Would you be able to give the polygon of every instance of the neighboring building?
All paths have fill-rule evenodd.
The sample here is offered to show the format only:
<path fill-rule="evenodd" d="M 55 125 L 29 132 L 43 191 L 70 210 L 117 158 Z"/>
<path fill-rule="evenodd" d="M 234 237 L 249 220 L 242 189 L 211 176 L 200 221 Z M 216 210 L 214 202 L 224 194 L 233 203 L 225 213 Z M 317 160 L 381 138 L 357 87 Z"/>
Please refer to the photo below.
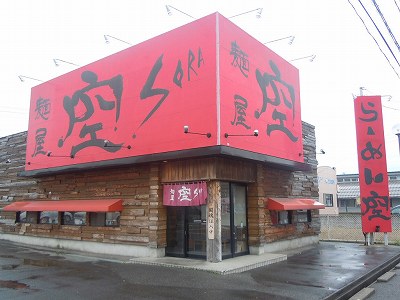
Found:
<path fill-rule="evenodd" d="M 139 256 L 163 256 L 198 257 L 214 262 L 235 256 L 283 250 L 317 243 L 320 230 L 319 209 L 325 207 L 318 201 L 317 168 L 315 145 L 315 127 L 301 120 L 298 70 L 222 16 L 216 13 L 32 88 L 29 130 L 0 139 L 1 171 L 0 185 L 1 201 L 0 238 L 31 244 L 103 253 Z"/>
<path fill-rule="evenodd" d="M 360 212 L 360 199 L 359 174 L 344 174 L 342 175 L 337 175 L 338 187 L 338 198 L 339 212 Z M 400 204 L 400 172 L 388 172 L 389 195 L 390 199 L 390 203 L 391 207 L 393 207 Z"/>
<path fill-rule="evenodd" d="M 336 172 L 335 168 L 327 166 L 319 166 L 317 169 L 318 178 L 319 196 L 319 202 L 325 204 L 325 209 L 320 210 L 320 214 L 335 215 L 339 214 L 337 202 L 337 181 Z"/>

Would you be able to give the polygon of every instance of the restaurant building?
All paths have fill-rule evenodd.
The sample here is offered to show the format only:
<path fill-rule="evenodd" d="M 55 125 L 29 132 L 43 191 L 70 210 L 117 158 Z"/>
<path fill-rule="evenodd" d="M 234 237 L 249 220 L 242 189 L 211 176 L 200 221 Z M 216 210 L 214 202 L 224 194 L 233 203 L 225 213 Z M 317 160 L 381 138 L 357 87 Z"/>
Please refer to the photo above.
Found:
<path fill-rule="evenodd" d="M 320 228 L 319 210 L 325 206 L 318 202 L 318 184 L 314 126 L 302 122 L 298 70 L 224 17 L 215 13 L 169 32 L 39 85 L 32 89 L 28 131 L 0 139 L 1 163 L 0 238 L 24 243 L 110 254 L 159 257 L 163 256 L 196 257 L 213 262 L 236 256 L 282 250 L 317 243 Z"/>

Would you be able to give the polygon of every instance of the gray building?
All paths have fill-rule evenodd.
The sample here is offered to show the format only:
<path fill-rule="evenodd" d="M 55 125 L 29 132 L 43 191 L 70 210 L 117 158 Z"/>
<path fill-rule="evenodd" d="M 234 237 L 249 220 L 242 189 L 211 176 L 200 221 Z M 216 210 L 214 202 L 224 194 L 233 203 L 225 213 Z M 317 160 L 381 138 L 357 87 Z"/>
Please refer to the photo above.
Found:
<path fill-rule="evenodd" d="M 359 174 L 345 174 L 343 175 L 337 175 L 338 195 L 337 193 L 338 201 L 339 213 L 348 212 L 360 212 L 360 193 L 359 178 Z M 389 193 L 390 199 L 391 207 L 393 207 L 400 204 L 400 172 L 399 171 L 395 172 L 388 172 Z"/>

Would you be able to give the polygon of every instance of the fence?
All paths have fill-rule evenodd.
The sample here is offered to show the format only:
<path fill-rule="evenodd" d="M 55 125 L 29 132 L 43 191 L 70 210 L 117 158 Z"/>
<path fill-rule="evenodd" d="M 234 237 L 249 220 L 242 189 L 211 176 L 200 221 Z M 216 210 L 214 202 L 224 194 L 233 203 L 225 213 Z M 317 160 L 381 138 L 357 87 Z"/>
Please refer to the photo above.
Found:
<path fill-rule="evenodd" d="M 321 225 L 321 229 L 320 240 L 324 240 L 335 241 L 333 240 L 342 241 L 357 242 L 364 243 L 365 239 L 361 227 L 361 213 L 343 213 L 345 214 L 333 215 L 320 215 Z M 400 245 L 400 215 L 392 215 L 392 232 L 388 234 L 389 244 L 393 244 Z M 379 232 L 374 234 L 374 241 L 378 243 L 384 243 L 384 232 Z"/>

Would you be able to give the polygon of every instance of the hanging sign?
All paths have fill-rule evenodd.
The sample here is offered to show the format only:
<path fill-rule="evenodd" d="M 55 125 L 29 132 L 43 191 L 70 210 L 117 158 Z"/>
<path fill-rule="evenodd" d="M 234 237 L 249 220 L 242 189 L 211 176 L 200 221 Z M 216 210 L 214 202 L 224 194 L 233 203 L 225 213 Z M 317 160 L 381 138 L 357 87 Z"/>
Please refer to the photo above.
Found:
<path fill-rule="evenodd" d="M 359 173 L 360 197 L 360 202 L 362 218 L 362 231 L 365 233 L 378 232 L 391 232 L 392 228 L 389 197 L 388 180 L 386 157 L 381 100 L 381 96 L 361 96 L 356 98 L 354 102 L 356 126 Z"/>
<path fill-rule="evenodd" d="M 164 185 L 163 198 L 163 204 L 167 206 L 194 206 L 205 205 L 208 194 L 207 193 L 207 184 L 204 182 L 195 182 L 193 183 L 188 183 L 168 184 Z"/>
<path fill-rule="evenodd" d="M 208 217 L 207 219 L 208 223 L 207 227 L 208 239 L 214 239 L 215 237 L 215 207 L 213 202 L 210 202 L 208 205 Z"/>

